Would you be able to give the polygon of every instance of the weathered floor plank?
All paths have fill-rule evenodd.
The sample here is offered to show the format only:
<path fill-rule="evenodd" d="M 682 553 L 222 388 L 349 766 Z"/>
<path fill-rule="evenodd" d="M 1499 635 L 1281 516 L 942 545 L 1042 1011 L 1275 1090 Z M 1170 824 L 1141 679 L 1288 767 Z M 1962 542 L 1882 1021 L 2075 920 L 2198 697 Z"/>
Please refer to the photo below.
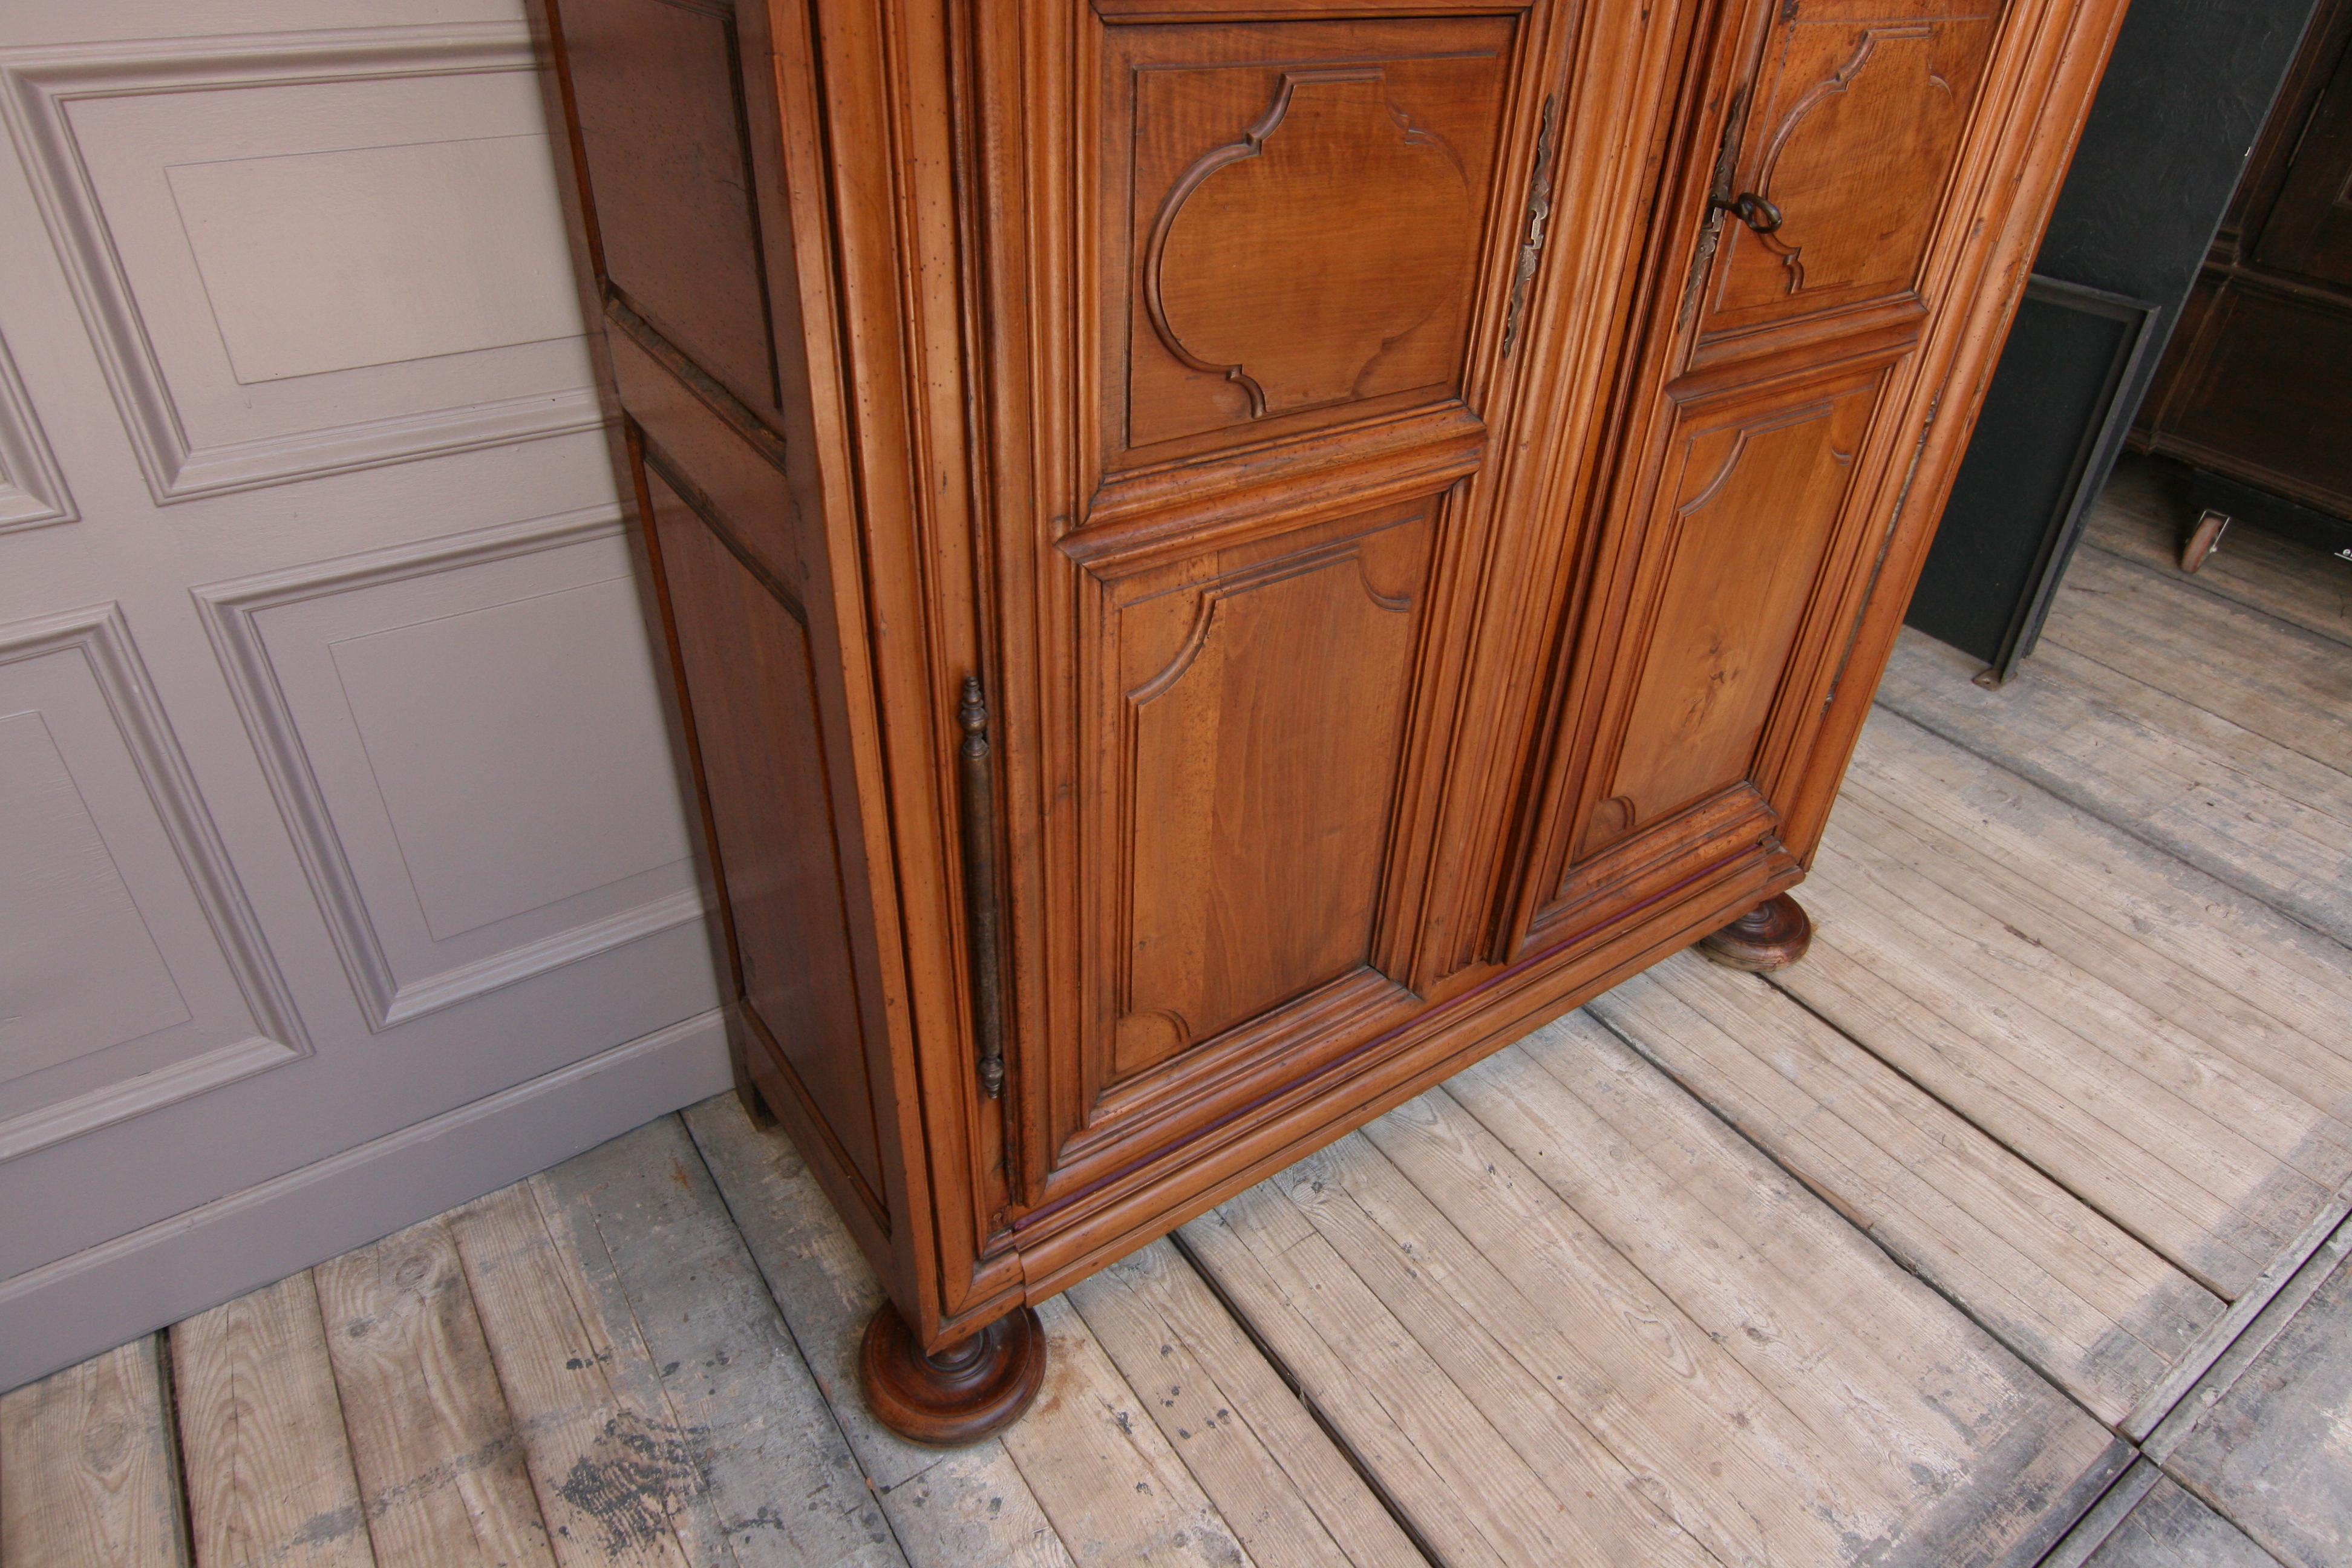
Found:
<path fill-rule="evenodd" d="M 380 1568 L 556 1568 L 526 1465 L 472 1301 L 457 1246 L 445 1219 L 438 1216 L 323 1263 L 313 1271 L 362 1501 Z"/>
<path fill-rule="evenodd" d="M 882 1298 L 878 1282 L 784 1136 L 753 1130 L 731 1097 L 691 1107 L 685 1120 L 791 1329 L 911 1561 L 953 1563 L 970 1563 L 973 1531 L 987 1530 L 990 1557 L 1039 1556 L 1037 1522 L 1044 1520 L 1076 1561 L 1237 1565 L 1252 1562 L 1240 1541 L 1073 1309 L 1057 1300 L 1044 1310 L 1052 1342 L 1046 1384 L 1030 1412 L 1010 1432 L 962 1454 L 947 1468 L 938 1452 L 904 1443 L 871 1421 L 856 1387 L 854 1357 L 866 1319 Z"/>
<path fill-rule="evenodd" d="M 2277 1568 L 2276 1561 L 2235 1527 L 2168 1478 L 2158 1477 L 2148 1491 L 2084 1561 L 2084 1568 Z"/>
<path fill-rule="evenodd" d="M 1077 1568 L 1002 1445 L 992 1444 L 945 1457 L 893 1489 L 885 1500 L 893 1529 L 909 1561 L 920 1564 L 991 1563 L 1011 1568 Z"/>
<path fill-rule="evenodd" d="M 1836 1457 L 1597 1236 L 1580 1232 L 1532 1179 L 1521 1179 L 1507 1152 L 1483 1146 L 1476 1127 L 1444 1095 L 1433 1095 L 1284 1174 L 1278 1188 L 1531 1459 L 1547 1458 L 1532 1439 L 1549 1426 L 1572 1466 L 1549 1458 L 1542 1467 L 1572 1511 L 1591 1473 L 1615 1474 L 1720 1562 L 1829 1561 L 1857 1520 L 1836 1479 Z M 1577 1265 L 1525 1271 L 1490 1262 L 1499 1243 L 1526 1256 L 1560 1247 Z M 1594 1334 L 1591 1325 L 1631 1319 L 1645 1324 L 1646 1335 Z"/>
<path fill-rule="evenodd" d="M 148 1336 L 0 1396 L 0 1568 L 78 1568 L 81 1564 L 184 1565 L 189 1563 L 158 1361 L 159 1337 Z"/>
<path fill-rule="evenodd" d="M 375 1562 L 353 1468 L 313 1278 L 307 1270 L 184 1321 L 171 1331 L 179 1431 L 198 1568 L 253 1564 L 277 1568 L 372 1568 Z"/>
<path fill-rule="evenodd" d="M 647 1355 L 614 1370 L 640 1387 L 635 1397 L 665 1412 L 688 1472 L 670 1487 L 689 1562 L 740 1568 L 791 1568 L 815 1563 L 890 1568 L 906 1561 L 689 1136 L 677 1117 L 665 1117 L 533 1178 L 542 1210 L 604 1322 L 632 1325 Z"/>
<path fill-rule="evenodd" d="M 2005 1016 L 2047 1040 L 2057 1067 L 2038 1069 L 2044 1082 L 2105 1081 L 2144 1103 L 2159 1135 L 2194 1142 L 2197 1160 L 2209 1173 L 2226 1165 L 2250 1184 L 2250 1195 L 2274 1200 L 2260 1220 L 2289 1235 L 2307 1220 L 2316 1198 L 2352 1178 L 2352 1131 L 2326 1110 L 2352 1081 L 2323 1082 L 2309 1099 L 2303 1092 L 2312 1068 L 2343 1061 L 2331 1056 L 2303 1064 L 2238 1049 L 2229 1036 L 2209 1039 L 2175 1018 L 2170 1008 L 2081 968 L 2016 921 L 1998 889 L 1941 862 L 1932 841 L 1866 807 L 1849 812 L 1822 850 L 1822 879 L 1878 914 L 1881 926 L 1901 912 L 1914 950 L 1922 950 L 1953 991 L 1967 996 L 1971 1026 L 1982 1037 Z M 2311 1183 L 2311 1192 L 2291 1201 L 2280 1184 L 2289 1171 Z"/>
<path fill-rule="evenodd" d="M 2123 1421 L 2223 1310 L 2221 1300 L 1980 1131 L 1763 981 L 1683 954 L 1595 1001 L 1591 1012 L 1912 1269 L 1964 1307 L 2021 1355 L 2112 1425 Z"/>
<path fill-rule="evenodd" d="M 2325 552 L 2251 528 L 2236 528 L 2226 537 L 2223 547 L 2188 582 L 2200 590 L 2226 598 L 2338 641 L 2352 645 L 2352 564 Z M 2189 522 L 2186 495 L 2178 493 L 2159 463 L 2126 458 L 2094 508 L 2084 533 L 2089 545 L 2157 569 L 2176 572 Z"/>
<path fill-rule="evenodd" d="M 1853 762 L 1843 800 L 1854 800 L 1935 849 L 1921 865 L 1964 875 L 1991 890 L 1988 901 L 2070 962 L 2274 1075 L 2313 1103 L 2343 1113 L 2352 1087 L 2352 1047 L 2341 1022 L 2352 1010 L 2352 966 L 2345 946 L 1990 763 L 1883 710 L 1873 716 Z"/>
<path fill-rule="evenodd" d="M 1170 1442 L 1144 1412 L 1145 1400 L 1122 1377 L 1067 1299 L 1056 1298 L 1039 1308 L 1050 1345 L 1045 1384 L 1032 1410 L 999 1438 L 1066 1548 L 1079 1563 L 1135 1563 L 1155 1568 L 1255 1568 L 1255 1561 Z"/>
<path fill-rule="evenodd" d="M 1697 1565 L 1714 1561 L 1703 1547 L 1641 1495 L 1633 1477 L 1580 1431 L 1520 1417 L 1542 1394 L 1510 1388 L 1501 1356 L 1488 1342 L 1416 1334 L 1272 1184 L 1260 1184 L 1184 1228 L 1188 1244 L 1400 1504 L 1446 1563 L 1602 1564 L 1625 1562 Z M 1467 1372 L 1477 1388 L 1465 1391 L 1454 1379 Z"/>
<path fill-rule="evenodd" d="M 2352 661 L 2344 657 L 2344 645 L 2229 599 L 2199 592 L 2172 570 L 2148 567 L 2095 549 L 2082 552 L 2070 568 L 2044 638 L 2174 700 L 2219 717 L 2290 752 L 2302 755 L 2340 778 L 2352 765 Z"/>
<path fill-rule="evenodd" d="M 548 1531 L 551 1550 L 562 1568 L 688 1568 L 676 1521 L 692 1472 L 680 1435 L 660 1405 L 636 1396 L 641 1380 L 629 1374 L 650 1364 L 631 1322 L 607 1323 L 550 1234 L 528 1180 L 462 1206 L 448 1215 L 471 1295 Z"/>
<path fill-rule="evenodd" d="M 2235 1249 L 2258 1267 L 2300 1232 L 2352 1171 L 2341 1123 L 2068 964 L 2005 921 L 1974 910 L 1888 855 L 1849 837 L 1823 845 L 1809 890 L 1818 930 L 1830 946 L 1949 1026 L 1951 1037 L 1969 1043 L 1945 1058 L 1949 1069 L 2021 1105 L 2064 1105 L 2072 1129 L 2161 1184 L 2180 1211 L 2209 1215 L 2208 1248 L 2231 1237 Z M 1791 971 L 1786 987 L 1804 995 L 1809 982 Z"/>
<path fill-rule="evenodd" d="M 2352 939 L 2352 858 L 2342 814 L 2311 805 L 2273 782 L 2273 775 L 2298 768 L 2292 752 L 2242 730 L 2225 746 L 2210 739 L 2193 747 L 2179 735 L 2117 708 L 2065 674 L 2059 660 L 2037 656 L 1997 692 L 1974 687 L 1975 660 L 1909 630 L 1902 637 L 1880 691 L 1880 703 L 1965 749 L 1983 755 L 2097 817 L 2124 826 L 2154 846 L 2339 940 Z M 2169 710 L 2184 724 L 2186 703 Z"/>
<path fill-rule="evenodd" d="M 1589 1021 L 1542 1032 L 1186 1227 L 1187 1241 L 1446 1560 L 1772 1563 L 2032 1561 L 2121 1462 L 2108 1434 L 1945 1301 L 1928 1292 L 1622 1045 Z"/>
<path fill-rule="evenodd" d="M 2220 1365 L 2183 1409 L 2177 1430 L 2163 1430 L 2153 1447 L 2166 1470 L 2283 1563 L 2330 1565 L 2352 1561 L 2352 1224 L 2312 1260 L 2294 1299 L 2284 1296 L 2241 1342 L 2246 1351 Z"/>
<path fill-rule="evenodd" d="M 1889 1522 L 1848 1546 L 1888 1559 L 1924 1553 L 1937 1561 L 2000 1561 L 2040 1547 L 2066 1524 L 2076 1488 L 2105 1484 L 2116 1460 L 2108 1434 L 1966 1317 L 1894 1264 L 1885 1254 L 1591 1019 L 1575 1014 L 1458 1077 L 1444 1092 L 1757 1378 L 1843 1462 L 1842 1494 L 1885 1509 Z"/>
<path fill-rule="evenodd" d="M 1181 1257 L 1163 1240 L 1071 1289 L 1069 1299 L 1160 1429 L 1261 1568 L 1295 1563 L 1347 1563 L 1358 1568 L 1424 1568 L 1423 1559 L 1356 1472 Z"/>
<path fill-rule="evenodd" d="M 858 1391 L 855 1358 L 865 1323 L 883 1298 L 879 1283 L 787 1137 L 753 1129 L 735 1098 L 728 1094 L 689 1108 L 681 1118 L 859 1468 L 874 1489 L 908 1559 L 921 1568 L 988 1559 L 1055 1561 L 1037 1532 L 1053 1532 L 1048 1517 L 998 1438 L 965 1450 L 948 1465 L 938 1452 L 903 1442 L 870 1418 Z"/>

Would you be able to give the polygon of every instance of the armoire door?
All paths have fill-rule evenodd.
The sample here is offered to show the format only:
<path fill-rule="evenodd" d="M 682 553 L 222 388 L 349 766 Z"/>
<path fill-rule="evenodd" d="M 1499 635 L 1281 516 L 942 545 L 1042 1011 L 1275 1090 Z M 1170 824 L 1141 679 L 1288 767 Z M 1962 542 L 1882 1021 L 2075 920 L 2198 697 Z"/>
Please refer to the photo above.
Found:
<path fill-rule="evenodd" d="M 1654 89 L 1675 28 L 1563 4 L 1360 5 L 1342 21 L 1294 3 L 1237 7 L 1104 0 L 977 42 L 991 294 L 998 719 L 1006 749 L 1019 1210 L 1172 1158 L 1194 1137 L 1276 1103 L 1417 1010 L 1414 954 L 1460 688 L 1463 635 L 1499 517 L 1513 407 L 1538 352 L 1535 337 L 1547 219 L 1557 204 L 1634 201 L 1641 160 L 1594 153 L 1630 141 L 1621 116 L 1601 131 L 1584 76 L 1597 59 L 1625 74 L 1595 91 Z"/>
<path fill-rule="evenodd" d="M 1568 939 L 1645 889 L 1672 884 L 1730 853 L 1765 851 L 1790 871 L 1809 848 L 1788 826 L 1812 742 L 1894 519 L 1916 431 L 1907 437 L 1888 412 L 1916 378 L 1920 346 L 1943 301 L 1974 192 L 1960 189 L 1968 139 L 1991 132 L 1973 112 L 2004 37 L 2004 0 L 1778 0 L 1748 7 L 1742 28 L 1727 34 L 1717 71 L 1733 82 L 1717 144 L 1696 147 L 1679 198 L 1680 257 L 1652 310 L 1659 353 L 1636 390 L 1570 659 L 1529 871 L 1503 954 Z"/>

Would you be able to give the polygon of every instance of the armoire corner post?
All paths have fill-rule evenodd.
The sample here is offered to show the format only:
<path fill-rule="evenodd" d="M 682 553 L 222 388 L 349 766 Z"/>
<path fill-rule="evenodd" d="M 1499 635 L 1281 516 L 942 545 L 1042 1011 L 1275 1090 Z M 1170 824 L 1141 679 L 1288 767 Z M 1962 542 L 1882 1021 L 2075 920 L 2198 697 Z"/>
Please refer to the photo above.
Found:
<path fill-rule="evenodd" d="M 1809 930 L 1789 890 L 1817 845 L 2122 10 L 2115 0 L 547 0 L 546 27 L 619 434 L 700 799 L 745 1093 L 779 1117 L 888 1289 L 860 1363 L 878 1418 L 920 1442 L 967 1442 L 1017 1418 L 1044 1371 L 1034 1304 L 1628 975 L 1693 942 L 1747 968 L 1794 962 Z"/>

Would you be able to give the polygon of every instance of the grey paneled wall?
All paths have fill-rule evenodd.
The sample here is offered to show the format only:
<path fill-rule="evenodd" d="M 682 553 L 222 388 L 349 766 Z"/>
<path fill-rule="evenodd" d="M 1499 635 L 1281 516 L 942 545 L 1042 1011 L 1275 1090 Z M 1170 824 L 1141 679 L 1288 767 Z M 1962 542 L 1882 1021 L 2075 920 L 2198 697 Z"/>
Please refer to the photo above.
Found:
<path fill-rule="evenodd" d="M 669 736 L 593 395 L 528 27 L 515 0 L 387 0 L 360 17 L 331 0 L 126 0 L 105 7 L 24 0 L 0 19 L 0 1373 L 5 1387 L 520 1174 L 726 1083 L 711 959 Z"/>

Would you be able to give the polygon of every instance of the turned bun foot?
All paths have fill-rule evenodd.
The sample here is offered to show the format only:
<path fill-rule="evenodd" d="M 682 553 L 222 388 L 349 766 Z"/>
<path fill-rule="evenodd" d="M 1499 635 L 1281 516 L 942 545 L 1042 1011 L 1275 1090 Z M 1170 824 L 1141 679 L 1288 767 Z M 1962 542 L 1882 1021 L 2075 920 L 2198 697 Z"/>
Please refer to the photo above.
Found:
<path fill-rule="evenodd" d="M 1766 973 L 1785 968 L 1804 957 L 1812 933 L 1810 919 L 1791 897 L 1781 893 L 1698 942 L 1699 951 L 1717 963 L 1750 973 Z"/>
<path fill-rule="evenodd" d="M 909 1441 L 933 1447 L 958 1447 L 979 1442 L 1007 1427 L 1025 1411 L 1042 1383 L 1047 1354 L 1047 1340 L 1035 1310 L 1024 1307 L 935 1356 L 925 1355 L 894 1305 L 886 1300 L 869 1322 L 862 1342 L 859 1363 L 860 1381 L 870 1411 L 884 1426 Z"/>

